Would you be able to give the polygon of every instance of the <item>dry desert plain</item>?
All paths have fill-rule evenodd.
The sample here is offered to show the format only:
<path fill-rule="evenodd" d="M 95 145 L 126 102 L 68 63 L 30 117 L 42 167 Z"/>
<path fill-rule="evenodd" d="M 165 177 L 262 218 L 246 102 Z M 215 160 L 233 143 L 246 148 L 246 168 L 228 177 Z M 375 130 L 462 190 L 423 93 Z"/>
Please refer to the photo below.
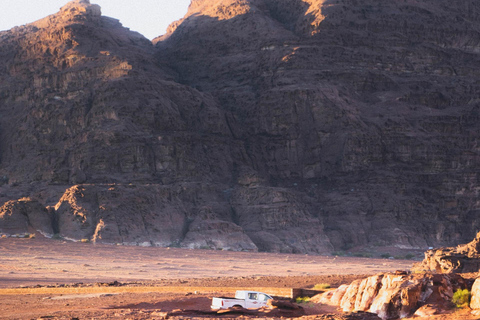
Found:
<path fill-rule="evenodd" d="M 259 316 L 240 314 L 212 314 L 209 307 L 212 295 L 232 295 L 236 289 L 243 288 L 262 291 L 279 296 L 288 296 L 293 288 L 310 288 L 319 283 L 328 283 L 335 287 L 365 276 L 387 271 L 408 270 L 413 261 L 401 260 L 287 254 L 239 252 L 169 248 L 135 247 L 78 243 L 40 238 L 33 239 L 3 238 L 0 242 L 0 319 L 160 319 L 168 317 L 190 318 L 246 318 Z M 321 314 L 340 312 L 331 307 L 310 304 L 304 308 L 308 317 L 317 317 Z"/>

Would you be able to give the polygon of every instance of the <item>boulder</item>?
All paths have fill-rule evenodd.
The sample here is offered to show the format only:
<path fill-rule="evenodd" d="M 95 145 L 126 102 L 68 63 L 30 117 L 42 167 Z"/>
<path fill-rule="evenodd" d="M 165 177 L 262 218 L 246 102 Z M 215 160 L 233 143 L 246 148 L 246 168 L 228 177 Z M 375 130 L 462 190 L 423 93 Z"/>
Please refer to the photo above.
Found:
<path fill-rule="evenodd" d="M 480 271 L 480 232 L 478 232 L 475 238 L 470 242 L 466 244 L 462 244 L 455 247 L 446 247 L 435 249 L 431 249 L 425 252 L 425 257 L 423 261 L 414 265 L 413 270 L 421 271 L 424 270 L 432 271 L 440 273 L 450 273 L 454 272 L 459 273 L 472 272 L 476 272 Z"/>
<path fill-rule="evenodd" d="M 10 235 L 25 234 L 39 232 L 47 236 L 51 236 L 54 234 L 53 225 L 54 227 L 53 217 L 46 208 L 36 201 L 28 198 L 23 198 L 16 201 L 9 201 L 0 207 L 0 234 Z"/>
<path fill-rule="evenodd" d="M 420 306 L 429 305 L 437 310 L 445 310 L 453 307 L 451 300 L 455 291 L 460 288 L 467 288 L 467 283 L 461 276 L 453 274 L 449 275 L 434 274 L 430 273 L 420 274 L 395 274 L 388 273 L 376 275 L 362 280 L 357 280 L 351 283 L 346 289 L 343 287 L 330 292 L 323 293 L 318 297 L 314 297 L 312 301 L 329 304 L 340 307 L 345 312 L 353 312 L 362 311 L 374 313 L 384 320 L 389 319 L 403 318 L 413 315 Z M 333 299 L 337 295 L 343 296 L 339 304 L 337 297 Z M 419 313 L 427 312 L 426 307 Z"/>
<path fill-rule="evenodd" d="M 471 295 L 470 308 L 473 309 L 476 313 L 480 314 L 480 278 L 477 278 L 474 283 L 471 290 Z"/>

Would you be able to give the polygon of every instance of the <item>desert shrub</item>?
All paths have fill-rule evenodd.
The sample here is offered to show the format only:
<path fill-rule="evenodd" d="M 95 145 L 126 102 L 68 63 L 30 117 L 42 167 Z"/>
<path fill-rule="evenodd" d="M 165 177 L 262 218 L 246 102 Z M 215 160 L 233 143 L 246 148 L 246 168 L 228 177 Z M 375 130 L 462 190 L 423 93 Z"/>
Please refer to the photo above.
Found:
<path fill-rule="evenodd" d="M 416 256 L 414 254 L 408 253 L 410 254 L 406 254 L 405 259 L 410 260 L 414 258 Z"/>
<path fill-rule="evenodd" d="M 331 255 L 336 256 L 344 256 L 346 255 L 345 251 L 334 251 L 336 252 L 332 252 Z"/>
<path fill-rule="evenodd" d="M 373 256 L 369 253 L 361 252 L 356 252 L 358 253 L 353 253 L 352 256 L 355 257 L 371 258 Z"/>
<path fill-rule="evenodd" d="M 310 298 L 308 297 L 297 297 L 296 299 L 296 303 L 308 303 L 310 300 Z"/>
<path fill-rule="evenodd" d="M 321 284 L 316 284 L 313 288 L 313 289 L 318 290 L 322 290 L 331 288 L 331 285 L 327 283 L 319 283 Z"/>
<path fill-rule="evenodd" d="M 387 259 L 391 257 L 390 253 L 384 253 L 380 255 L 381 257 Z"/>
<path fill-rule="evenodd" d="M 467 289 L 458 289 L 454 294 L 452 298 L 452 302 L 459 308 L 468 306 L 470 301 L 470 297 L 471 295 L 469 290 Z"/>

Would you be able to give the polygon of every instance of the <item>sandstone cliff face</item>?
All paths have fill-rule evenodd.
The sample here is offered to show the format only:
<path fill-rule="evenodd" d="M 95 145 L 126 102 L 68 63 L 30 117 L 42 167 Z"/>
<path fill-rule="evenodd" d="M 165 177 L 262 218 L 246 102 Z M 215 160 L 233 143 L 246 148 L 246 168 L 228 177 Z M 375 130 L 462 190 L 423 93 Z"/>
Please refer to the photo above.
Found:
<path fill-rule="evenodd" d="M 224 145 L 229 133 L 222 113 L 209 98 L 192 89 L 168 80 L 171 76 L 151 60 L 153 49 L 151 43 L 140 35 L 123 28 L 116 20 L 100 16 L 100 8 L 85 1 L 75 1 L 62 8 L 59 13 L 29 25 L 2 33 L 1 43 L 8 55 L 2 59 L 2 144 L 2 173 L 11 184 L 34 181 L 39 181 L 62 185 L 89 182 L 117 182 L 148 181 L 157 174 L 167 181 L 171 176 L 202 177 L 214 171 L 223 171 L 221 177 L 230 171 L 228 158 L 223 157 L 213 169 L 209 168 L 207 158 L 213 156 L 214 145 Z M 201 133 L 203 145 L 194 150 L 187 148 Z"/>
<path fill-rule="evenodd" d="M 85 238 L 109 243 L 220 248 L 236 250 L 325 253 L 357 246 L 397 246 L 403 248 L 420 248 L 466 242 L 480 229 L 478 196 L 479 140 L 478 74 L 480 38 L 477 33 L 479 4 L 472 0 L 453 3 L 443 0 L 411 1 L 295 0 L 193 0 L 185 18 L 172 24 L 168 33 L 152 42 L 120 25 L 119 21 L 102 16 L 100 8 L 86 0 L 75 0 L 45 19 L 0 34 L 0 203 L 27 197 L 55 211 L 54 228 L 64 237 L 79 240 Z"/>
<path fill-rule="evenodd" d="M 248 155 L 247 164 L 269 183 L 304 193 L 314 206 L 313 212 L 322 219 L 325 232 L 331 244 L 337 248 L 371 244 L 421 248 L 468 240 L 479 228 L 477 198 L 479 157 L 476 145 L 479 135 L 476 71 L 478 67 L 478 34 L 471 31 L 477 27 L 478 2 L 468 1 L 453 4 L 448 1 L 405 2 L 385 1 L 277 1 L 262 0 L 226 1 L 193 1 L 185 19 L 173 24 L 168 34 L 155 40 L 160 61 L 168 61 L 180 75 L 180 81 L 216 96 L 225 112 L 234 136 L 244 141 Z"/>

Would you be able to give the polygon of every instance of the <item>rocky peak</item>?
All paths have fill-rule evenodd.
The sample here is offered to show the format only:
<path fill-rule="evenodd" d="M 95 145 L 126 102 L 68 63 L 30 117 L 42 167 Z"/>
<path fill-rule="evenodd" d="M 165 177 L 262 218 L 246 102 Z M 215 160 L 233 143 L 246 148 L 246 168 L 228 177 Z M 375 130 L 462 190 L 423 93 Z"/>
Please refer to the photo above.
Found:
<path fill-rule="evenodd" d="M 60 13 L 65 14 L 72 13 L 70 14 L 77 15 L 81 14 L 86 15 L 97 16 L 101 16 L 101 9 L 99 5 L 94 4 L 92 5 L 89 0 L 73 0 L 68 3 L 60 9 Z"/>
<path fill-rule="evenodd" d="M 306 1 L 298 0 L 218 0 L 214 1 L 196 0 L 192 0 L 187 13 L 185 17 L 171 24 L 167 30 L 167 35 L 171 34 L 183 23 L 190 18 L 197 19 L 203 17 L 208 17 L 216 19 L 219 21 L 233 19 L 250 13 L 257 14 L 261 17 L 271 20 L 270 23 L 277 24 L 290 31 L 301 33 L 310 32 L 317 27 L 324 18 L 321 8 L 325 0 L 310 0 Z"/>
<path fill-rule="evenodd" d="M 35 22 L 34 25 L 39 28 L 44 28 L 62 23 L 68 23 L 86 21 L 99 21 L 101 17 L 101 7 L 95 4 L 91 4 L 89 0 L 73 0 L 66 4 L 65 6 L 61 7 L 59 12 L 42 19 Z"/>

